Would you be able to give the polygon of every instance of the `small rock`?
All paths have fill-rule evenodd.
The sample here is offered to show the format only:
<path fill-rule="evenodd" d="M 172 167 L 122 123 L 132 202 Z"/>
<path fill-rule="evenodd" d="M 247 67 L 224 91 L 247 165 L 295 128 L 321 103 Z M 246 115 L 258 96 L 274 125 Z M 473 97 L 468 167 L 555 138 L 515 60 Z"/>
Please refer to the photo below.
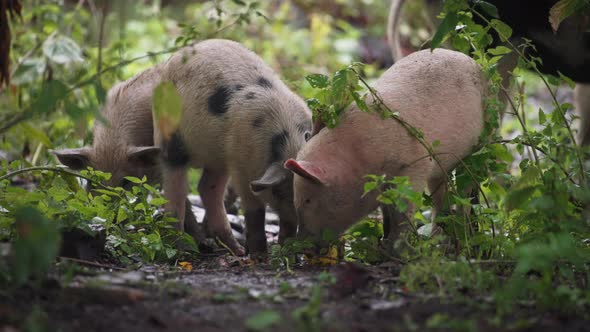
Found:
<path fill-rule="evenodd" d="M 265 219 L 267 224 L 279 225 L 279 216 L 275 212 L 269 211 L 271 212 L 266 212 Z"/>
<path fill-rule="evenodd" d="M 265 226 L 265 230 L 267 233 L 271 233 L 271 234 L 275 235 L 279 233 L 279 226 L 277 225 L 270 224 L 266 224 Z"/>
<path fill-rule="evenodd" d="M 199 195 L 189 194 L 188 197 L 189 200 L 192 205 L 200 208 L 203 209 L 204 207 L 201 197 Z"/>
<path fill-rule="evenodd" d="M 390 309 L 399 308 L 406 304 L 406 300 L 402 298 L 399 298 L 399 299 L 392 301 L 379 300 L 372 302 L 369 306 L 371 310 L 386 310 Z"/>

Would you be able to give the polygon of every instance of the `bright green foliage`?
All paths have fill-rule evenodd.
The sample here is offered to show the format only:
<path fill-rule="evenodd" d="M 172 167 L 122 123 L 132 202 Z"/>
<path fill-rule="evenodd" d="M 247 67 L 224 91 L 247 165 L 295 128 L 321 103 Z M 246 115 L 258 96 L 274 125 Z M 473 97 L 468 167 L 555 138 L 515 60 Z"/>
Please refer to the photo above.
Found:
<path fill-rule="evenodd" d="M 107 180 L 111 175 L 96 171 L 81 171 L 82 176 L 91 181 L 94 188 L 90 193 L 79 185 L 73 173 L 65 173 L 58 169 L 47 168 L 38 189 L 32 193 L 17 187 L 10 186 L 8 180 L 0 181 L 0 204 L 5 210 L 0 213 L 0 224 L 3 230 L 2 239 L 18 239 L 18 215 L 20 206 L 30 206 L 52 221 L 50 226 L 59 229 L 79 229 L 93 236 L 99 229 L 107 233 L 107 251 L 124 263 L 130 263 L 136 260 L 153 261 L 172 261 L 181 257 L 190 251 L 197 252 L 196 245 L 191 237 L 176 230 L 174 226 L 176 219 L 156 213 L 159 207 L 166 202 L 157 189 L 146 183 L 146 179 L 126 178 L 134 184 L 129 192 L 121 188 L 113 188 L 101 185 L 101 181 Z M 9 171 L 21 172 L 19 163 L 15 163 L 0 172 L 0 176 L 11 177 Z M 57 237 L 44 245 L 49 246 L 57 242 Z M 188 251 L 179 251 L 177 246 L 184 246 Z"/>
<path fill-rule="evenodd" d="M 41 279 L 52 265 L 53 260 L 57 255 L 60 243 L 60 235 L 55 224 L 46 219 L 40 212 L 33 208 L 29 207 L 21 207 L 16 210 L 14 214 L 17 237 L 14 243 L 14 252 L 12 272 L 13 281 L 18 285 L 25 283 L 31 276 Z"/>
<path fill-rule="evenodd" d="M 314 97 L 307 100 L 308 105 L 312 110 L 314 115 L 314 119 L 320 119 L 327 127 L 332 128 L 337 125 L 339 117 L 354 100 L 359 105 L 365 105 L 363 98 L 358 92 L 361 88 L 359 85 L 359 78 L 356 71 L 362 65 L 358 63 L 354 63 L 345 68 L 336 71 L 331 78 L 321 74 L 314 74 L 306 76 L 306 79 L 311 86 L 316 89 Z"/>

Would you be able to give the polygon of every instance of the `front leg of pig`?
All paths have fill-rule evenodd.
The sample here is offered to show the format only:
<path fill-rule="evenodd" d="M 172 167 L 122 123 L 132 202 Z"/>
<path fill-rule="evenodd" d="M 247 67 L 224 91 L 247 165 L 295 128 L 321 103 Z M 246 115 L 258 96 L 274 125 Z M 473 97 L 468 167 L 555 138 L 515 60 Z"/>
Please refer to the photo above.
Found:
<path fill-rule="evenodd" d="M 265 223 L 266 211 L 264 202 L 259 198 L 254 195 L 250 189 L 249 181 L 243 180 L 240 176 L 240 174 L 235 174 L 231 176 L 235 182 L 237 194 L 240 196 L 245 219 L 246 229 L 246 246 L 250 255 L 262 255 L 266 253 L 267 249 L 267 241 L 265 229 Z"/>
<path fill-rule="evenodd" d="M 236 255 L 241 256 L 245 255 L 245 250 L 237 241 L 234 237 L 228 220 L 224 204 L 224 197 L 225 191 L 229 178 L 229 174 L 224 171 L 216 171 L 204 168 L 198 187 L 206 213 L 205 219 L 206 223 L 206 228 L 210 236 L 216 237 L 231 249 Z"/>

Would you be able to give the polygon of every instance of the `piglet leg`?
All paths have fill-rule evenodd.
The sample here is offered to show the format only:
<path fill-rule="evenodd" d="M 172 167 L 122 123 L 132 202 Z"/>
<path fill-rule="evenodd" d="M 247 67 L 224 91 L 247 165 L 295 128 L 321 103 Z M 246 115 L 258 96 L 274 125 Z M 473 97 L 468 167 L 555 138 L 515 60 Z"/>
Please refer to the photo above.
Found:
<path fill-rule="evenodd" d="M 184 231 L 185 229 L 184 225 L 186 209 L 186 201 L 188 193 L 187 174 L 187 169 L 183 167 L 174 167 L 168 168 L 168 167 L 164 169 L 164 176 L 163 185 L 164 195 L 168 201 L 165 207 L 167 211 L 171 212 L 174 216 L 178 218 L 179 222 L 177 226 L 179 230 Z"/>
<path fill-rule="evenodd" d="M 245 214 L 246 232 L 246 244 L 250 254 L 265 254 L 267 249 L 267 242 L 265 228 L 265 216 L 266 214 L 264 205 L 256 207 L 246 208 Z"/>
<path fill-rule="evenodd" d="M 206 212 L 205 220 L 207 230 L 210 236 L 216 237 L 231 249 L 237 255 L 241 256 L 245 255 L 245 250 L 236 240 L 233 236 L 224 205 L 224 197 L 225 189 L 229 179 L 227 172 L 221 172 L 204 169 L 201 179 L 198 186 L 198 190 L 201 195 Z"/>

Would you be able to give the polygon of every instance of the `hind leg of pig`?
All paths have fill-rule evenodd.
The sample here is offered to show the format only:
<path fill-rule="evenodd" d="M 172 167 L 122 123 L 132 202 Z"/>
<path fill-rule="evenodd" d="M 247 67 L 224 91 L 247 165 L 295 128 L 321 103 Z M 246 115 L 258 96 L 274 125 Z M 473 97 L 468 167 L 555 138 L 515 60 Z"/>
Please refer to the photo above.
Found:
<path fill-rule="evenodd" d="M 245 250 L 237 241 L 234 237 L 229 223 L 224 205 L 224 198 L 225 188 L 229 180 L 229 176 L 227 172 L 212 171 L 208 169 L 204 169 L 198 187 L 198 189 L 202 197 L 204 207 L 206 211 L 206 228 L 210 236 L 216 237 L 231 249 L 237 255 L 241 256 L 245 254 Z"/>

